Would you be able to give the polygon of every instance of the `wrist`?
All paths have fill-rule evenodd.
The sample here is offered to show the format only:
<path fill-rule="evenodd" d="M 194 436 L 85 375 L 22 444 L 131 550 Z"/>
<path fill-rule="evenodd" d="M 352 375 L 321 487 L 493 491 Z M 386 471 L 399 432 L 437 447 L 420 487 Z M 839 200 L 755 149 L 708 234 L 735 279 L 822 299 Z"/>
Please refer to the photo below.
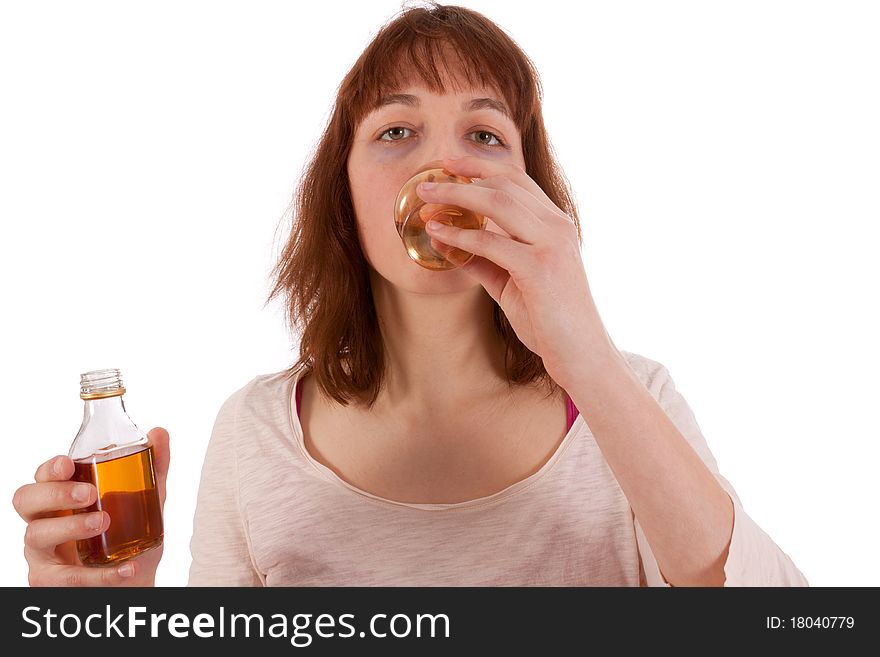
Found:
<path fill-rule="evenodd" d="M 628 367 L 626 360 L 609 339 L 591 343 L 589 347 L 582 348 L 575 358 L 569 359 L 566 363 L 553 377 L 554 381 L 567 391 L 571 391 L 602 378 L 609 372 L 617 371 L 622 367 Z"/>

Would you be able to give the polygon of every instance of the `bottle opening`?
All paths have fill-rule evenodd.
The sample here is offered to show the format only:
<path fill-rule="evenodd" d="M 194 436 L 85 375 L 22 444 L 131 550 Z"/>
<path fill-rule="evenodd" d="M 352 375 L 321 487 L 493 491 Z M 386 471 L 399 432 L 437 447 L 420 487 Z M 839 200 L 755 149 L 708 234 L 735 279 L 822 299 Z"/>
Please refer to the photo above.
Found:
<path fill-rule="evenodd" d="M 80 390 L 80 397 L 85 400 L 92 399 L 98 399 L 121 395 L 125 392 L 119 369 L 102 369 L 88 372 L 81 374 Z"/>

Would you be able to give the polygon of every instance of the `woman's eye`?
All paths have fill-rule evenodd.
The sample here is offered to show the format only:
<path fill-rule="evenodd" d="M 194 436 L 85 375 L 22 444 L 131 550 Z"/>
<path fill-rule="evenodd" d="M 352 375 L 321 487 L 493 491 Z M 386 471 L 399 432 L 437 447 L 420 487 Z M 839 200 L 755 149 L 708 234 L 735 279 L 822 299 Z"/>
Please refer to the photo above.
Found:
<path fill-rule="evenodd" d="M 408 128 L 400 126 L 395 126 L 382 132 L 378 141 L 393 142 L 403 141 L 412 130 Z M 470 133 L 472 135 L 476 135 L 476 143 L 486 146 L 495 147 L 504 147 L 505 145 L 498 136 L 491 132 L 486 130 L 478 130 Z"/>
<path fill-rule="evenodd" d="M 501 146 L 505 145 L 501 141 L 499 137 L 493 133 L 489 131 L 483 130 L 473 131 L 471 134 L 477 135 L 477 143 L 488 146 Z M 491 139 L 495 139 L 495 143 L 491 143 Z M 488 138 L 490 141 L 483 141 Z"/>
<path fill-rule="evenodd" d="M 400 141 L 403 137 L 402 132 L 411 130 L 408 128 L 397 126 L 398 127 L 393 127 L 386 130 L 380 135 L 380 141 Z M 386 134 L 391 138 L 385 139 Z"/>

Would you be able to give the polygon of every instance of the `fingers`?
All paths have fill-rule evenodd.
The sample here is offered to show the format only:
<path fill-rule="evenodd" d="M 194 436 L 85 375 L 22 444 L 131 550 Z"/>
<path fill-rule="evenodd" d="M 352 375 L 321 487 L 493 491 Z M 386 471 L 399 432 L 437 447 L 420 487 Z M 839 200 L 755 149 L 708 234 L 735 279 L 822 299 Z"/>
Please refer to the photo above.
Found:
<path fill-rule="evenodd" d="M 98 512 L 84 513 L 52 518 L 35 519 L 28 523 L 25 533 L 24 541 L 26 546 L 35 550 L 52 551 L 59 545 L 66 542 L 93 537 L 107 530 L 110 524 L 110 515 L 99 510 Z"/>
<path fill-rule="evenodd" d="M 169 445 L 169 433 L 163 428 L 158 427 L 151 429 L 148 433 L 148 438 L 150 443 L 153 447 L 154 455 L 154 464 L 158 478 L 164 478 L 167 473 L 170 458 Z"/>
<path fill-rule="evenodd" d="M 52 458 L 40 465 L 35 472 L 34 479 L 36 482 L 57 481 L 67 480 L 72 476 L 74 469 L 73 461 L 67 456 L 61 455 Z"/>
<path fill-rule="evenodd" d="M 438 241 L 485 258 L 491 261 L 508 272 L 515 277 L 526 269 L 527 263 L 523 266 L 523 252 L 528 246 L 491 231 L 462 229 L 442 224 L 434 228 L 430 222 L 426 227 L 426 231 L 430 236 Z M 499 271 L 493 270 L 495 278 L 500 282 L 504 280 Z"/>
<path fill-rule="evenodd" d="M 68 481 L 45 481 L 39 483 L 27 484 L 17 489 L 13 497 L 13 505 L 18 514 L 27 522 L 40 518 L 50 517 L 60 511 L 84 508 L 96 502 L 97 498 L 97 489 L 92 485 L 87 483 Z"/>
<path fill-rule="evenodd" d="M 429 204 L 441 204 L 445 202 L 469 209 L 484 216 L 489 217 L 514 239 L 525 244 L 534 244 L 546 229 L 535 214 L 520 202 L 518 198 L 507 190 L 487 187 L 480 185 L 463 185 L 452 183 L 435 183 L 433 187 L 425 188 L 423 182 L 417 189 L 417 194 Z"/>
<path fill-rule="evenodd" d="M 513 163 L 507 163 L 497 162 L 474 156 L 466 156 L 456 159 L 446 159 L 442 161 L 444 167 L 453 173 L 483 180 L 495 176 L 504 175 L 527 190 L 549 210 L 555 207 L 541 187 L 529 176 L 525 170 Z"/>
<path fill-rule="evenodd" d="M 164 502 L 166 497 L 166 484 L 167 474 L 170 462 L 170 437 L 167 431 L 161 427 L 155 427 L 148 432 L 148 438 L 153 447 L 154 457 L 154 464 L 157 480 L 157 486 L 160 499 L 160 503 L 164 506 Z"/>
<path fill-rule="evenodd" d="M 68 587 L 105 587 L 125 585 L 133 582 L 140 566 L 132 559 L 118 566 L 93 567 L 60 565 L 31 570 L 29 577 L 29 586 Z"/>
<path fill-rule="evenodd" d="M 522 186 L 522 182 L 503 175 L 496 175 L 481 180 L 477 185 L 484 186 L 488 188 L 502 190 L 517 200 L 526 208 L 535 214 L 542 222 L 546 222 L 550 216 L 556 216 L 563 217 L 566 223 L 573 223 L 571 219 L 567 216 L 551 201 L 545 196 L 537 197 L 530 191 Z"/>

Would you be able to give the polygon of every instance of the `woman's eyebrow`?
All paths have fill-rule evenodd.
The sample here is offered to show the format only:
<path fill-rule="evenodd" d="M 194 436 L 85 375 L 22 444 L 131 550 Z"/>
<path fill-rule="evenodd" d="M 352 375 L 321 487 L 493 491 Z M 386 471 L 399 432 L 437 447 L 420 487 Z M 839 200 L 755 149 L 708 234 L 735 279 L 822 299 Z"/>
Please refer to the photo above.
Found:
<path fill-rule="evenodd" d="M 475 98 L 470 101 L 463 104 L 462 107 L 465 111 L 473 111 L 481 109 L 490 109 L 500 113 L 507 118 L 511 119 L 510 113 L 504 103 L 495 99 L 485 97 L 487 98 Z"/>
<path fill-rule="evenodd" d="M 486 97 L 472 99 L 463 103 L 461 107 L 463 111 L 475 111 L 481 109 L 489 109 L 497 112 L 503 115 L 506 119 L 511 119 L 511 115 L 505 104 L 495 99 Z M 400 104 L 412 107 L 420 107 L 421 103 L 420 98 L 416 95 L 400 93 L 382 95 L 376 107 L 377 110 L 383 107 L 394 104 Z"/>

